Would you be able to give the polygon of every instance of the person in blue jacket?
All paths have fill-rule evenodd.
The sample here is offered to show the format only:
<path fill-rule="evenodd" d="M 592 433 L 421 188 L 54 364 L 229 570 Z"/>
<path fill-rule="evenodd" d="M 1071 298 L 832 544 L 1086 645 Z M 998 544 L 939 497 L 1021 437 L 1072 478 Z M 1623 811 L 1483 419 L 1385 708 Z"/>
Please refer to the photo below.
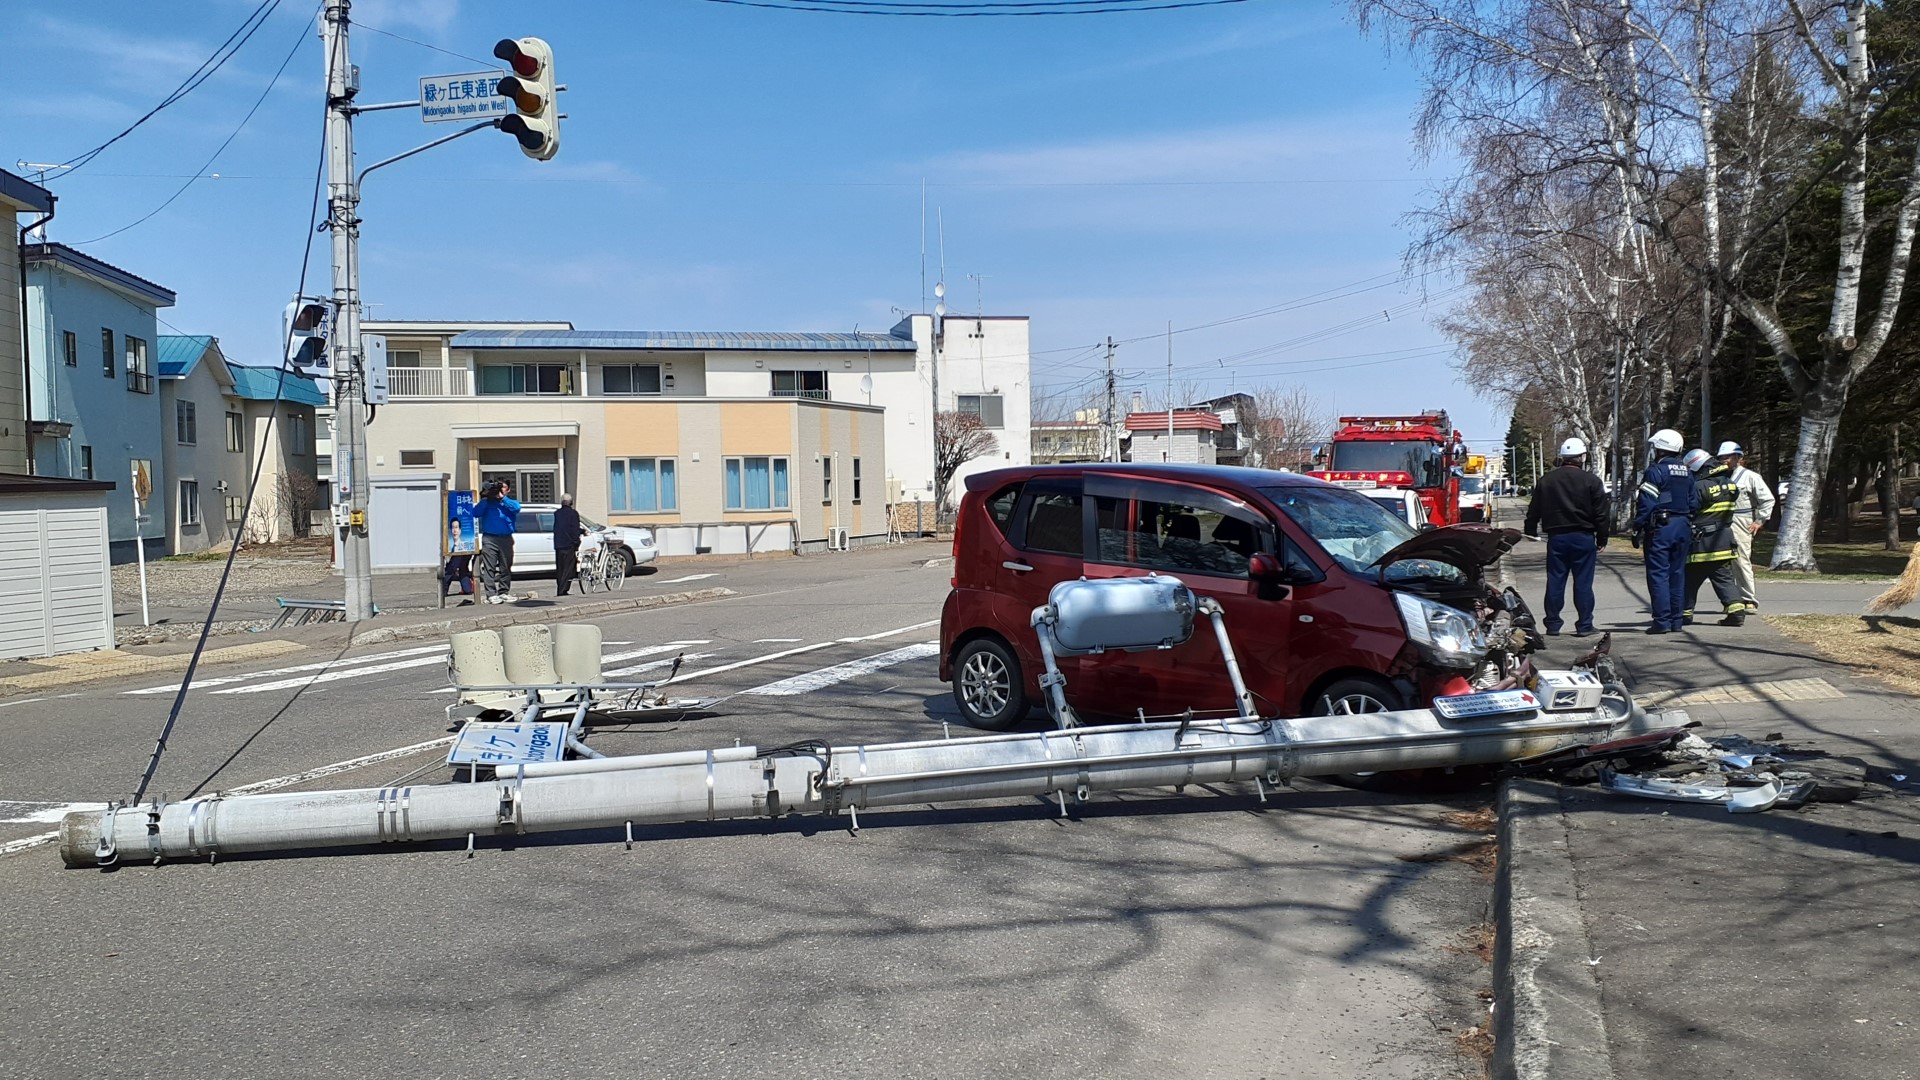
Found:
<path fill-rule="evenodd" d="M 1637 512 L 1631 526 L 1643 549 L 1652 623 L 1646 633 L 1658 635 L 1682 630 L 1687 595 L 1686 572 L 1692 548 L 1691 519 L 1695 509 L 1695 478 L 1680 456 L 1685 444 L 1677 431 L 1662 428 L 1648 440 L 1655 455 L 1638 490 Z"/>
<path fill-rule="evenodd" d="M 521 505 L 511 497 L 511 486 L 505 481 L 495 481 L 482 488 L 481 497 L 475 504 L 474 515 L 481 542 L 480 564 L 488 603 L 503 604 L 510 601 L 512 564 L 514 555 L 514 534 Z"/>

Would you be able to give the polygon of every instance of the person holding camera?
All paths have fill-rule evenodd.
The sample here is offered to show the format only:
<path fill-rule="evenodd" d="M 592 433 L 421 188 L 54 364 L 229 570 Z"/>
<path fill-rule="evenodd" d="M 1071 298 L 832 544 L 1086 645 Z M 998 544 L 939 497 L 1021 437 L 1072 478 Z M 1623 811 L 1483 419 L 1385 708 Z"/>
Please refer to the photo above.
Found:
<path fill-rule="evenodd" d="M 514 534 L 521 505 L 511 497 L 511 485 L 505 481 L 494 481 L 482 487 L 480 498 L 475 507 L 474 515 L 481 542 L 481 575 L 489 603 L 502 604 L 510 601 L 512 563 L 514 555 Z"/>

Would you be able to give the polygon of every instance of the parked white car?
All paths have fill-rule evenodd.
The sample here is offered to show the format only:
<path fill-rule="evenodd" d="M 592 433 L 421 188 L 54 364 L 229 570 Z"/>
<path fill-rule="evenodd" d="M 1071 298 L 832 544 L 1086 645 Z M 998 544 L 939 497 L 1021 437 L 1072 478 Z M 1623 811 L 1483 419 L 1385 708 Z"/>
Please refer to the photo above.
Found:
<path fill-rule="evenodd" d="M 1426 508 L 1412 489 L 1390 488 L 1377 488 L 1363 491 L 1367 497 L 1412 526 L 1417 528 L 1427 523 Z"/>
<path fill-rule="evenodd" d="M 552 572 L 556 566 L 553 542 L 553 523 L 557 504 L 523 504 L 516 524 L 514 572 Z M 581 523 L 588 533 L 582 544 L 596 540 L 607 545 L 612 558 L 624 561 L 625 572 L 654 561 L 658 554 L 652 530 L 641 527 L 605 525 L 582 516 Z"/>

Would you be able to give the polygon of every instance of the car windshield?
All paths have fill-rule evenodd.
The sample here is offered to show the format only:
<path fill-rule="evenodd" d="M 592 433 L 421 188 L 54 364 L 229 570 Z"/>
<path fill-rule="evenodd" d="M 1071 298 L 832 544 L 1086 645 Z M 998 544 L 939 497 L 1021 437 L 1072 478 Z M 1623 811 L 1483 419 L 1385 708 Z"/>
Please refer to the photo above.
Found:
<path fill-rule="evenodd" d="M 1473 476 L 1471 477 L 1463 477 L 1460 482 L 1460 493 L 1464 495 L 1475 495 L 1482 494 L 1484 489 L 1483 477 Z"/>
<path fill-rule="evenodd" d="M 1331 486 L 1303 485 L 1261 489 L 1265 495 L 1347 570 L 1362 574 L 1386 553 L 1417 534 L 1417 530 L 1399 516 L 1357 492 Z"/>

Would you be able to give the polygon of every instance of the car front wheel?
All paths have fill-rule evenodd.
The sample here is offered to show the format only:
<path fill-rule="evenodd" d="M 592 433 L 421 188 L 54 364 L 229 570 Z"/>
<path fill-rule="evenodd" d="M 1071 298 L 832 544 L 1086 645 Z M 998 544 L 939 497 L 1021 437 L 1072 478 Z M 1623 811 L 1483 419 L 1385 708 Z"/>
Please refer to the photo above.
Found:
<path fill-rule="evenodd" d="M 1011 728 L 1028 713 L 1029 703 L 1019 660 L 1005 643 L 996 638 L 979 638 L 965 644 L 956 653 L 953 662 L 953 696 L 961 714 L 970 725 L 984 730 L 1001 731 Z"/>

